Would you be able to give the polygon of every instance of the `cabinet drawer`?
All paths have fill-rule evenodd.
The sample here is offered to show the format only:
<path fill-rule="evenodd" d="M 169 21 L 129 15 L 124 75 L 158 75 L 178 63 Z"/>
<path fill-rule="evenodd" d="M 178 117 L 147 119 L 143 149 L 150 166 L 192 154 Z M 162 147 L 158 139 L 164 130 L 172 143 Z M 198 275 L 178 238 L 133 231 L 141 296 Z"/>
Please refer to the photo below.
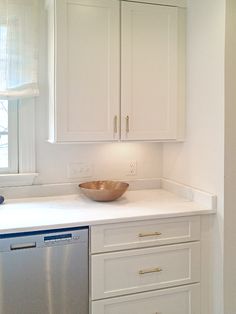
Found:
<path fill-rule="evenodd" d="M 92 314 L 161 314 L 200 314 L 200 288 L 199 284 L 194 284 L 196 285 L 191 285 L 182 287 L 166 289 L 159 291 L 148 292 L 139 294 L 103 300 L 95 301 L 92 302 Z"/>
<path fill-rule="evenodd" d="M 93 300 L 128 294 L 163 288 L 198 282 L 200 278 L 200 242 L 190 243 L 134 250 L 94 255 L 91 258 L 91 292 Z"/>
<path fill-rule="evenodd" d="M 135 248 L 179 243 L 198 240 L 200 239 L 200 220 L 199 216 L 195 216 L 191 217 L 186 217 L 166 219 L 152 220 L 135 222 L 131 222 L 115 224 L 110 224 L 91 227 L 91 252 L 94 253 L 105 252 Z"/>

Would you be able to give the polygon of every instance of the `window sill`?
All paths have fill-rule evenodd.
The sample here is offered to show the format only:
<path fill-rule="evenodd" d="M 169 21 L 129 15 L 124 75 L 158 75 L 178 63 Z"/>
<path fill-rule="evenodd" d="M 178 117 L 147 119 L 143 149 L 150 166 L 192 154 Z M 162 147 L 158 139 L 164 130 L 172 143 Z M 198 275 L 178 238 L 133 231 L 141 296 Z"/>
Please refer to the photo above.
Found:
<path fill-rule="evenodd" d="M 23 173 L 19 174 L 0 174 L 0 187 L 8 187 L 25 186 L 29 186 L 33 184 L 34 180 L 38 175 L 38 173 Z"/>

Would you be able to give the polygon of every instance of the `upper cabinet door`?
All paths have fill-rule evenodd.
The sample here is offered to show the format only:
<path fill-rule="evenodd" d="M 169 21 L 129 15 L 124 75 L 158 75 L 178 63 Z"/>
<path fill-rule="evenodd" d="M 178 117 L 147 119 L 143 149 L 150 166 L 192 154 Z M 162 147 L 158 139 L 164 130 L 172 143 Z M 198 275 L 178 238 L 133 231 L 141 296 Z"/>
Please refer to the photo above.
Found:
<path fill-rule="evenodd" d="M 120 44 L 119 26 L 120 20 L 119 11 L 119 1 L 115 0 L 55 0 L 55 41 L 56 47 L 55 52 L 56 56 L 55 63 L 55 112 L 54 138 L 59 142 L 90 141 L 102 141 L 118 139 L 119 135 L 118 122 L 119 124 L 119 95 L 120 91 L 119 80 L 120 61 L 119 50 Z"/>
<path fill-rule="evenodd" d="M 179 77 L 178 68 L 179 58 L 178 33 L 179 29 L 178 14 L 178 8 L 174 7 L 127 2 L 122 2 L 121 45 L 121 136 L 122 140 L 176 140 L 178 137 L 178 117 L 179 113 L 178 103 L 180 99 L 178 81 Z"/>

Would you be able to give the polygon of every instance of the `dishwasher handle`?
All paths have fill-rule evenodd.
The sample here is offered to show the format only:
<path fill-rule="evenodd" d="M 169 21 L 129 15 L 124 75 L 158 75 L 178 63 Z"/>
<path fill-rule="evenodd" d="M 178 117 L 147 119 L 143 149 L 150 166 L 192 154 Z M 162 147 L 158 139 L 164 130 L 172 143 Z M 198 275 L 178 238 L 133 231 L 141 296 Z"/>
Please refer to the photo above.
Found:
<path fill-rule="evenodd" d="M 18 250 L 25 249 L 36 248 L 36 242 L 31 242 L 29 243 L 23 243 L 11 244 L 10 247 L 11 250 Z"/>

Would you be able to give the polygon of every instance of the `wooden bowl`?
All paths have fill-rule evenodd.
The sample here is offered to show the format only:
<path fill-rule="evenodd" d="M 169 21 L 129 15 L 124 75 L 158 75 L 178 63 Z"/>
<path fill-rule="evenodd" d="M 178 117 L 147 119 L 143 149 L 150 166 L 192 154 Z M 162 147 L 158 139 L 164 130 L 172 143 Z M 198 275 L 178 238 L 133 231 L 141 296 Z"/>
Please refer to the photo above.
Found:
<path fill-rule="evenodd" d="M 100 202 L 106 202 L 113 201 L 117 199 L 123 195 L 129 186 L 129 184 L 124 182 L 114 181 L 110 181 L 106 180 L 104 181 L 95 181 L 87 182 L 79 184 L 79 186 L 81 190 L 84 194 L 85 195 L 92 200 Z"/>

